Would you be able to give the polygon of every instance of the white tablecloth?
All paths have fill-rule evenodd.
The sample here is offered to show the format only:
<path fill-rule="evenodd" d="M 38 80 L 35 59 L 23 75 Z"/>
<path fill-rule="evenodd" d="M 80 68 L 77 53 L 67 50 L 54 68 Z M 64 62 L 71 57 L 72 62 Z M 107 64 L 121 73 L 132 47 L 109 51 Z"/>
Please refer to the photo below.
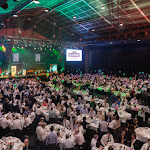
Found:
<path fill-rule="evenodd" d="M 9 113 L 11 112 L 8 113 L 4 115 L 0 118 L 0 124 L 2 127 L 3 128 L 9 127 L 12 131 L 13 129 L 13 122 L 17 116 L 19 119 L 19 121 L 20 119 L 22 124 L 21 125 L 20 131 L 21 130 L 25 127 L 27 126 L 27 125 L 24 118 L 21 114 L 17 113 Z M 6 117 L 8 116 L 11 118 L 7 121 L 10 122 L 6 124 L 7 120 L 6 122 Z M 32 124 L 32 121 L 31 121 L 29 125 Z M 30 114 L 28 116 L 30 119 Z"/>
<path fill-rule="evenodd" d="M 135 131 L 137 135 L 137 139 L 143 142 L 148 142 L 148 139 L 150 139 L 150 128 L 146 127 L 140 127 L 136 129 L 135 130 Z"/>
<path fill-rule="evenodd" d="M 41 96 L 36 96 L 35 98 L 38 104 L 39 102 L 40 106 L 43 102 L 45 98 Z M 50 102 L 52 100 L 48 98 L 48 102 Z"/>
<path fill-rule="evenodd" d="M 118 110 L 118 114 L 120 118 L 120 121 L 124 123 L 125 122 L 127 121 L 125 120 L 131 120 L 131 114 L 127 112 L 122 110 Z"/>
<path fill-rule="evenodd" d="M 90 127 L 96 130 L 98 129 L 100 120 L 99 119 L 95 117 L 91 117 L 90 115 L 82 114 L 78 116 L 77 117 L 77 121 L 82 122 L 83 121 L 83 117 L 87 117 L 86 118 L 87 123 L 89 123 L 89 127 Z"/>
<path fill-rule="evenodd" d="M 60 146 L 60 150 L 64 149 L 63 148 L 63 143 L 66 138 L 66 134 L 69 134 L 70 136 L 70 138 L 73 142 L 74 140 L 74 132 L 73 132 L 70 130 L 69 130 L 61 125 L 57 124 L 50 124 L 45 127 L 45 132 L 47 135 L 50 131 L 50 127 L 53 126 L 54 126 L 54 129 L 56 133 L 59 132 L 60 133 L 60 137 L 58 137 L 58 142 Z"/>
<path fill-rule="evenodd" d="M 10 142 L 13 146 L 12 150 L 23 150 L 23 145 L 24 145 L 21 141 L 21 140 L 15 137 L 10 137 L 12 136 L 8 137 L 4 137 L 1 139 L 0 140 L 0 150 L 7 150 L 10 144 Z"/>
<path fill-rule="evenodd" d="M 118 143 L 112 143 L 114 144 L 109 144 L 103 148 L 105 149 L 103 150 L 108 150 L 108 149 L 111 145 L 114 149 L 112 150 L 130 150 L 131 148 L 125 145 Z"/>
<path fill-rule="evenodd" d="M 46 121 L 49 121 L 49 111 L 48 106 L 41 106 L 41 111 L 43 116 L 45 117 Z M 57 118 L 60 118 L 60 111 L 56 109 L 54 109 L 55 112 L 57 116 Z"/>
<path fill-rule="evenodd" d="M 3 124 L 4 126 L 3 122 L 4 118 L 5 120 L 7 116 L 9 116 L 11 121 L 10 121 L 12 124 L 10 127 L 9 125 L 9 123 L 7 127 L 8 127 L 12 130 L 13 129 L 13 121 L 15 118 L 16 117 L 20 118 L 18 119 L 21 120 L 22 124 L 21 130 L 22 128 L 23 130 L 24 122 L 24 118 L 21 114 L 17 113 L 8 113 L 4 115 L 3 115 L 1 119 L 0 117 L 0 124 L 2 127 L 3 128 L 4 128 Z"/>

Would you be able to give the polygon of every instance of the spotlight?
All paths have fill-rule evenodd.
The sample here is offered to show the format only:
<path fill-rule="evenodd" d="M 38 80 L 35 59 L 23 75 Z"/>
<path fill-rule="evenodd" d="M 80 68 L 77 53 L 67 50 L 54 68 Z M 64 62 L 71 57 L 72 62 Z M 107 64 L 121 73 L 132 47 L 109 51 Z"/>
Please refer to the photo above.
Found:
<path fill-rule="evenodd" d="M 14 14 L 13 17 L 18 17 L 18 15 L 16 14 Z"/>
<path fill-rule="evenodd" d="M 8 3 L 4 3 L 1 7 L 1 8 L 6 9 L 8 8 Z"/>
<path fill-rule="evenodd" d="M 103 6 L 100 8 L 103 10 L 106 8 Z"/>
<path fill-rule="evenodd" d="M 123 23 L 120 23 L 120 26 L 123 26 Z"/>
<path fill-rule="evenodd" d="M 37 0 L 32 1 L 36 4 L 37 4 L 41 3 Z"/>
<path fill-rule="evenodd" d="M 96 29 L 92 29 L 92 32 L 96 31 L 94 30 Z"/>
<path fill-rule="evenodd" d="M 140 39 L 137 39 L 137 42 L 140 42 Z"/>
<path fill-rule="evenodd" d="M 49 12 L 49 10 L 47 9 L 45 9 L 45 12 Z"/>
<path fill-rule="evenodd" d="M 76 16 L 74 16 L 73 19 L 76 19 Z"/>

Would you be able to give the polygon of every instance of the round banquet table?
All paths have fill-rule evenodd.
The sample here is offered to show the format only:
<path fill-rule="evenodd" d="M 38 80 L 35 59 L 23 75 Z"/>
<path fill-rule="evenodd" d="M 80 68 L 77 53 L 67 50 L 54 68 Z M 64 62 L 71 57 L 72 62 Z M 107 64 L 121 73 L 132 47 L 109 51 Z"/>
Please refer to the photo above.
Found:
<path fill-rule="evenodd" d="M 54 126 L 54 129 L 56 133 L 59 132 L 60 133 L 60 137 L 58 137 L 58 141 L 60 148 L 60 150 L 64 149 L 63 148 L 63 143 L 66 138 L 66 134 L 69 134 L 70 136 L 70 138 L 73 142 L 74 140 L 74 132 L 73 132 L 70 130 L 69 130 L 61 125 L 57 124 L 50 124 L 45 127 L 45 131 L 46 135 L 50 132 L 50 127 L 53 126 Z M 75 146 L 75 143 L 74 144 Z"/>
<path fill-rule="evenodd" d="M 86 118 L 87 123 L 89 123 L 89 126 L 93 129 L 97 131 L 98 127 L 99 129 L 99 124 L 100 120 L 99 119 L 95 117 L 91 117 L 90 115 L 82 114 L 78 116 L 77 117 L 77 121 L 82 122 L 83 122 L 83 117 L 87 117 Z"/>
<path fill-rule="evenodd" d="M 108 146 L 107 144 L 104 148 L 104 150 L 108 150 L 108 149 L 111 145 L 113 148 L 113 150 L 131 150 L 131 148 L 127 146 L 120 143 L 115 143 L 111 144 L 113 143 L 109 144 L 108 142 Z"/>
<path fill-rule="evenodd" d="M 44 97 L 40 96 L 36 96 L 35 98 L 38 104 L 39 103 L 41 106 L 44 100 Z M 51 99 L 48 98 L 48 102 L 51 102 Z"/>
<path fill-rule="evenodd" d="M 10 117 L 12 124 L 11 128 L 9 125 L 8 128 L 9 126 L 12 131 L 13 127 L 13 121 L 16 116 L 17 116 L 20 118 L 18 119 L 22 121 L 22 125 L 21 129 L 23 129 L 24 122 L 24 118 L 21 114 L 17 113 L 10 113 L 10 112 L 2 116 L 1 120 L 0 118 L 2 128 L 4 128 L 3 125 L 3 119 L 5 119 L 8 115 Z"/>
<path fill-rule="evenodd" d="M 122 110 L 118 110 L 118 114 L 120 118 L 120 121 L 124 123 L 127 121 L 125 120 L 131 120 L 131 114 L 127 112 Z"/>
<path fill-rule="evenodd" d="M 41 106 L 40 109 L 41 107 L 41 111 L 47 122 L 48 120 L 49 122 L 49 110 L 48 106 Z M 55 112 L 57 116 L 57 118 L 58 118 L 62 117 L 60 115 L 60 111 L 56 109 L 54 109 Z"/>
<path fill-rule="evenodd" d="M 140 127 L 135 129 L 135 133 L 137 134 L 137 140 L 139 140 L 143 142 L 148 142 L 148 139 L 150 139 L 150 128 L 146 127 Z"/>
<path fill-rule="evenodd" d="M 11 142 L 11 145 L 13 145 L 12 150 L 23 150 L 23 145 L 25 144 L 21 142 L 21 140 L 15 137 L 9 136 L 11 137 L 4 137 L 1 139 L 0 140 L 0 150 L 6 150 L 10 149 L 8 148 Z"/>

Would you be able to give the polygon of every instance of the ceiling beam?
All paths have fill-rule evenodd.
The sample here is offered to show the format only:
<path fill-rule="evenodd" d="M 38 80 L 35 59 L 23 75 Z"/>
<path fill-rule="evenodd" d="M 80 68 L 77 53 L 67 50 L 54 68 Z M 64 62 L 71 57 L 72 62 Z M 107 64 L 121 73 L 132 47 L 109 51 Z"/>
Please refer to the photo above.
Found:
<path fill-rule="evenodd" d="M 146 15 L 144 13 L 137 5 L 134 1 L 135 0 L 130 0 L 135 7 L 136 9 L 137 7 L 137 9 L 141 14 L 147 21 L 149 24 L 150 22 L 150 21 Z"/>

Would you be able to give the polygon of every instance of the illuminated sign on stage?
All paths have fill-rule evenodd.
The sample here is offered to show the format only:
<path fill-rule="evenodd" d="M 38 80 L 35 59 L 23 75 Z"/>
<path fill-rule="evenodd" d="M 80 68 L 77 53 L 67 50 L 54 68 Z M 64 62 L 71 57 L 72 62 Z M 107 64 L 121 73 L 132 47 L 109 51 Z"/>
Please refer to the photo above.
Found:
<path fill-rule="evenodd" d="M 17 71 L 17 67 L 15 66 L 11 66 L 11 75 L 14 76 L 15 76 Z"/>
<path fill-rule="evenodd" d="M 13 62 L 19 62 L 19 53 L 13 53 Z"/>
<path fill-rule="evenodd" d="M 66 49 L 66 61 L 82 61 L 82 50 L 68 49 Z"/>
<path fill-rule="evenodd" d="M 41 59 L 41 55 L 39 54 L 35 54 L 35 60 L 36 62 L 40 62 Z"/>

